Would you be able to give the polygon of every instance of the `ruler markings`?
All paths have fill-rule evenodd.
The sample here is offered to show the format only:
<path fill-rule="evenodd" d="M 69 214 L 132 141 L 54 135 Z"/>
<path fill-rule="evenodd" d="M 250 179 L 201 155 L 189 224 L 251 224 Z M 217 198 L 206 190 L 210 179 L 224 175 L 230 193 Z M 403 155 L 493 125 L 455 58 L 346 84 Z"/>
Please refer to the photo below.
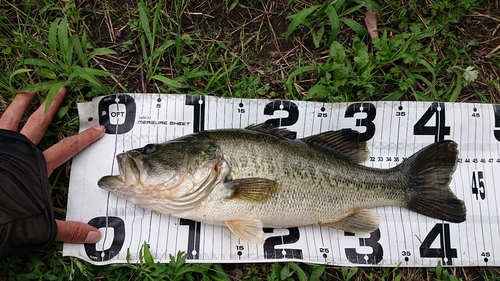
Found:
<path fill-rule="evenodd" d="M 491 136 L 494 128 L 488 127 L 495 113 L 485 117 L 494 108 L 490 105 L 444 104 L 445 116 L 435 113 L 429 121 L 432 125 L 433 118 L 437 118 L 436 125 L 437 135 L 456 140 L 459 144 L 460 158 L 472 160 L 474 163 L 459 163 L 457 170 L 460 176 L 455 173 L 452 187 L 457 194 L 461 193 L 470 211 L 468 218 L 473 221 L 460 224 L 451 224 L 451 240 L 443 239 L 442 250 L 455 249 L 460 253 L 459 258 L 453 258 L 453 265 L 495 264 L 493 239 L 500 239 L 498 232 L 492 229 L 500 230 L 497 201 L 494 187 L 496 180 L 494 167 L 497 167 L 498 156 L 492 155 L 494 151 L 498 154 L 498 143 L 487 142 L 487 139 L 477 139 L 481 135 Z M 375 103 L 375 109 L 381 111 L 373 122 L 380 127 L 378 138 L 382 143 L 375 146 L 376 141 L 370 140 L 372 149 L 376 148 L 383 160 L 378 166 L 385 168 L 399 164 L 393 157 L 404 155 L 409 156 L 427 144 L 428 136 L 413 136 L 413 145 L 408 136 L 408 130 L 412 129 L 429 107 L 431 103 L 385 102 Z M 418 228 L 417 234 L 422 239 L 426 237 L 435 220 L 391 206 L 382 209 L 386 220 L 383 224 L 386 230 L 381 233 L 382 237 L 386 236 L 387 242 L 379 241 L 386 248 L 380 265 L 391 264 L 402 260 L 400 250 L 410 249 L 412 255 L 407 265 L 423 263 L 433 266 L 437 260 L 433 258 L 417 258 L 417 251 L 419 244 L 416 239 L 408 239 L 407 232 Z M 353 246 L 359 238 L 349 239 L 349 243 L 341 245 L 342 237 L 338 231 L 311 226 L 299 229 L 303 237 L 297 243 L 279 247 L 302 247 L 307 257 L 325 261 L 319 249 L 326 246 L 331 248 L 328 256 L 334 263 L 349 262 L 344 257 L 343 249 Z M 206 106 L 203 116 L 198 115 L 200 124 L 204 124 L 202 119 L 211 120 L 213 109 L 223 107 L 222 127 L 242 127 L 245 114 L 247 122 L 251 122 L 250 109 L 257 120 L 279 118 L 282 123 L 286 117 L 279 115 L 265 116 L 258 110 L 271 101 L 237 99 L 220 101 L 218 98 L 206 97 Z M 122 215 L 128 223 L 128 244 L 132 247 L 141 245 L 142 230 L 135 234 L 132 225 L 142 225 L 148 229 L 143 235 L 148 235 L 147 241 L 151 243 L 152 234 L 158 242 L 163 233 L 160 224 L 166 224 L 166 231 L 170 233 L 170 217 L 161 215 L 157 216 L 143 209 L 139 212 L 134 206 L 133 217 L 128 217 L 128 202 L 114 196 L 112 209 L 109 200 L 105 203 L 108 214 Z M 329 129 L 339 129 L 347 105 L 304 102 L 296 102 L 300 112 L 297 122 L 301 127 L 303 132 L 296 132 L 304 136 L 325 131 L 324 125 Z M 151 142 L 150 136 L 158 141 L 163 138 L 167 140 L 190 132 L 184 127 L 174 126 L 165 126 L 164 130 L 159 130 L 160 125 L 146 126 L 147 136 L 142 127 L 136 130 L 137 123 L 127 134 L 114 134 L 116 140 L 114 147 L 116 153 L 144 145 L 144 141 Z M 139 111 L 142 115 L 152 114 L 151 106 L 155 106 L 155 98 L 161 98 L 160 107 L 165 107 L 165 111 L 156 111 L 156 121 L 171 119 L 163 116 L 173 115 L 174 120 L 180 113 L 183 121 L 192 121 L 194 106 L 178 106 L 180 99 L 171 95 L 162 95 L 146 97 L 142 95 L 134 95 L 136 102 L 143 105 Z M 221 253 L 229 250 L 230 255 L 222 255 L 217 258 L 228 260 L 237 257 L 236 246 L 242 244 L 239 238 L 231 236 L 227 229 L 222 228 Z M 173 226 L 177 225 L 177 231 L 173 231 L 177 236 L 168 235 L 170 242 L 176 241 L 174 249 L 167 250 L 172 243 L 165 242 L 165 246 L 151 245 L 156 247 L 155 256 L 160 258 L 173 250 L 182 250 L 187 244 L 184 238 L 178 236 L 180 229 L 178 222 L 173 221 Z M 470 190 L 473 172 L 477 175 L 479 171 L 484 172 L 486 199 L 477 203 Z M 262 255 L 258 246 L 252 245 L 254 253 L 251 258 L 249 245 L 245 245 L 245 254 L 240 256 L 259 260 Z M 215 236 L 213 225 L 210 230 L 205 224 L 201 226 L 204 239 L 212 233 L 212 242 Z M 393 114 L 401 105 L 406 113 L 406 118 L 396 118 Z M 453 133 L 449 136 L 441 129 L 450 126 L 446 120 L 452 120 Z M 472 106 L 476 106 L 477 111 L 482 117 L 471 118 Z M 338 260 L 332 254 L 334 240 L 337 240 Z M 205 251 L 211 242 L 203 239 L 201 251 Z M 470 232 L 470 226 L 475 234 L 473 239 L 462 239 Z M 483 261 L 482 253 L 489 251 L 490 256 L 488 262 Z M 328 122 L 316 114 L 320 112 L 328 113 Z M 216 127 L 221 128 L 219 121 L 220 114 L 216 111 Z M 241 102 L 246 113 L 237 111 Z M 335 116 L 335 109 L 338 117 L 335 125 L 332 117 Z M 227 234 L 231 237 L 225 244 L 223 240 Z M 200 98 L 196 96 L 184 96 L 185 99 Z M 447 231 L 441 223 L 442 236 Z M 279 235 L 281 242 L 285 244 L 284 235 Z M 415 107 L 415 114 L 411 114 L 411 106 Z M 112 163 L 110 168 L 114 171 L 117 166 Z M 408 213 L 410 219 L 406 221 L 404 213 Z M 401 227 L 396 221 L 396 215 L 401 221 Z M 356 116 L 347 122 L 364 117 Z M 291 109 L 292 103 L 288 102 L 287 109 Z M 173 99 L 175 101 L 173 106 L 168 102 Z M 405 154 L 399 151 L 405 146 Z M 422 233 L 421 226 L 428 230 Z M 165 249 L 160 257 L 160 248 Z M 415 217 L 419 223 L 413 225 Z M 329 242 L 324 239 L 327 233 Z M 229 106 L 233 112 L 228 114 Z M 238 125 L 232 122 L 240 120 Z M 134 137 L 137 131 L 140 137 Z M 218 255 L 212 252 L 212 258 Z M 198 253 L 198 257 L 202 258 L 202 253 Z M 147 112 L 149 102 L 150 113 Z M 124 149 L 119 149 L 119 143 Z M 211 100 L 217 101 L 212 105 Z M 440 238 L 433 241 L 438 243 Z M 414 120 L 407 117 L 414 116 Z M 385 143 L 386 135 L 389 139 Z M 364 242 L 369 238 L 362 238 Z M 369 250 L 369 246 L 362 246 Z M 407 126 L 406 130 L 400 129 Z M 279 104 L 284 105 L 283 100 Z M 492 159 L 494 163 L 488 162 Z M 494 219 L 493 214 L 497 214 Z"/>

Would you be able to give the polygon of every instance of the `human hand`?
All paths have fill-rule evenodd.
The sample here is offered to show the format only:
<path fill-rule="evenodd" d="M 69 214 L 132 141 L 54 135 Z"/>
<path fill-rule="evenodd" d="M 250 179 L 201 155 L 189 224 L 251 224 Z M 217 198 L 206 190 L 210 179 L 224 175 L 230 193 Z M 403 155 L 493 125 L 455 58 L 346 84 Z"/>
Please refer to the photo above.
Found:
<path fill-rule="evenodd" d="M 90 144 L 103 136 L 106 129 L 102 126 L 97 126 L 88 129 L 77 135 L 65 138 L 58 143 L 47 149 L 43 153 L 46 163 L 48 177 L 53 171 L 53 170 L 67 161 Z M 23 135 L 36 145 L 41 140 L 59 107 L 63 101 L 66 94 L 66 88 L 61 88 L 54 98 L 45 115 L 45 102 L 31 115 L 26 123 L 20 131 Z M 54 240 L 73 243 L 97 243 L 101 236 L 99 231 L 94 227 L 81 222 L 56 220 L 58 230 Z M 0 129 L 13 131 L 17 131 L 23 115 L 36 93 L 31 92 L 17 94 L 13 101 L 0 118 Z"/>

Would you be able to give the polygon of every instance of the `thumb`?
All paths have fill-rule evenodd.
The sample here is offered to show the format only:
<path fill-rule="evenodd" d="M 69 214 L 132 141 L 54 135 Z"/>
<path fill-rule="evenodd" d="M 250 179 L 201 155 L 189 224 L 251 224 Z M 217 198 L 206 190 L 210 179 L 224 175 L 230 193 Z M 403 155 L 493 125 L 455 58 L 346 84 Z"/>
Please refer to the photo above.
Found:
<path fill-rule="evenodd" d="M 70 242 L 68 243 L 83 244 L 81 243 L 92 244 L 96 243 L 101 239 L 101 235 L 98 229 L 92 226 L 85 223 L 73 221 L 64 221 L 56 220 L 56 222 L 58 229 L 55 241 Z"/>

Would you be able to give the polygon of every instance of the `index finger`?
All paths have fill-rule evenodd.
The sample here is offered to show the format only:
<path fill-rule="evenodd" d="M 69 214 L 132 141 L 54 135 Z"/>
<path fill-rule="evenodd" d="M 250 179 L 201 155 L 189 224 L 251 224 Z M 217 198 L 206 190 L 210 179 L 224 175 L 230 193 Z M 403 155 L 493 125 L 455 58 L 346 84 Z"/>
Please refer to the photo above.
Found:
<path fill-rule="evenodd" d="M 79 152 L 95 141 L 102 137 L 105 133 L 105 126 L 100 125 L 88 129 L 80 133 L 80 134 L 62 139 L 61 141 L 49 148 L 43 152 L 46 161 L 47 167 L 47 172 L 49 176 L 54 169 L 61 165 L 70 159 Z"/>
<path fill-rule="evenodd" d="M 22 118 L 24 113 L 31 102 L 31 101 L 36 94 L 36 92 L 23 92 L 17 94 L 12 102 L 0 118 L 0 129 L 4 129 L 8 130 L 17 131 L 19 126 L 19 124 Z"/>
<path fill-rule="evenodd" d="M 51 102 L 47 112 L 45 112 L 46 99 L 40 106 L 28 119 L 28 120 L 20 132 L 24 135 L 31 141 L 36 144 L 41 140 L 44 135 L 46 130 L 51 122 L 53 117 L 56 113 L 59 107 L 63 101 L 66 95 L 66 90 L 63 86 L 54 97 Z"/>

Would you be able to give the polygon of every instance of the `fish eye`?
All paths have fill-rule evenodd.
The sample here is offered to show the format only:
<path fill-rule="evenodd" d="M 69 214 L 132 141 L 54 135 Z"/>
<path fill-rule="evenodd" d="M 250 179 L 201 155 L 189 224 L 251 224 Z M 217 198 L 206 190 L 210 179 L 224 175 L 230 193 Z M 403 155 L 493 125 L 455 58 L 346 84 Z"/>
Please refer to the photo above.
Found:
<path fill-rule="evenodd" d="M 146 145 L 143 149 L 143 153 L 144 155 L 148 155 L 151 154 L 157 150 L 157 145 L 155 144 L 150 144 Z"/>

